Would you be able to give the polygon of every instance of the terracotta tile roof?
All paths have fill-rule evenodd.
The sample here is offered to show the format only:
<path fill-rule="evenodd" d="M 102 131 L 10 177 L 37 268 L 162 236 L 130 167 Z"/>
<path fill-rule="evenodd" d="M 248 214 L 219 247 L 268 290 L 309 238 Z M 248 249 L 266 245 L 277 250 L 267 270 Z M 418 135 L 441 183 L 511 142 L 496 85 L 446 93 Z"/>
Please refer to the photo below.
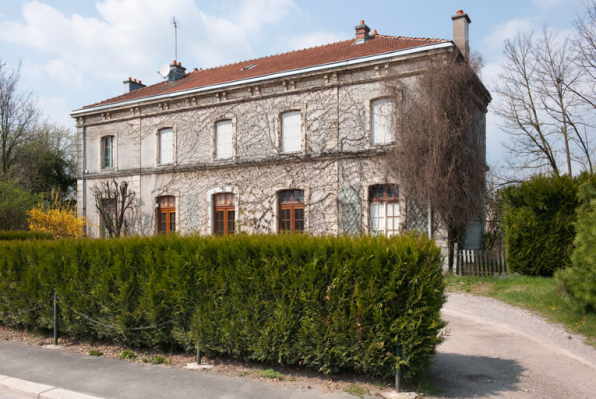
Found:
<path fill-rule="evenodd" d="M 84 107 L 87 108 L 162 94 L 169 93 L 266 75 L 335 62 L 433 44 L 447 42 L 443 39 L 412 38 L 397 36 L 374 35 L 367 42 L 354 45 L 354 39 L 347 40 L 320 46 L 260 58 L 187 73 L 185 77 L 173 82 L 162 82 L 146 87 Z M 256 65 L 249 69 L 242 69 L 252 64 Z"/>

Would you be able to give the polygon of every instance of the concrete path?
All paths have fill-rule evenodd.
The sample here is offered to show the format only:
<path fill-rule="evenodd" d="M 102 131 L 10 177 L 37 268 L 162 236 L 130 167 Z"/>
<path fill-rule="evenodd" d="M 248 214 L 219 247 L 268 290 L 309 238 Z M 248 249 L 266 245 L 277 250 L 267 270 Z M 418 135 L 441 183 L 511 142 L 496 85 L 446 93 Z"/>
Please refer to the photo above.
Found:
<path fill-rule="evenodd" d="M 430 376 L 441 390 L 437 398 L 469 398 L 473 397 L 492 398 L 596 398 L 596 349 L 584 344 L 581 336 L 569 334 L 560 326 L 549 324 L 543 319 L 526 311 L 493 299 L 463 294 L 450 294 L 443 310 L 443 318 L 449 322 L 449 337 L 439 348 Z"/>
<path fill-rule="evenodd" d="M 322 394 L 311 389 L 289 388 L 275 386 L 237 377 L 231 377 L 203 371 L 187 370 L 125 362 L 113 359 L 80 355 L 59 350 L 46 349 L 12 342 L 0 341 L 0 375 L 12 377 L 40 384 L 45 384 L 72 391 L 105 398 L 119 399 L 198 398 L 223 398 L 227 399 L 242 398 L 269 399 L 273 398 L 296 399 L 311 399 L 324 397 L 330 399 L 354 399 L 350 394 Z"/>

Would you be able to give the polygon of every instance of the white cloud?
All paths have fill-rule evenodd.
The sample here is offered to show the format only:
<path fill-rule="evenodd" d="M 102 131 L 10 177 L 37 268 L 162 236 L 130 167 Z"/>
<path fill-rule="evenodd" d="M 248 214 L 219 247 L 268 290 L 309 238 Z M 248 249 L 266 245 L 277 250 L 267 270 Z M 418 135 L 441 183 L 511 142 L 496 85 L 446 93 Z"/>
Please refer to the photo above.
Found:
<path fill-rule="evenodd" d="M 537 28 L 536 24 L 530 19 L 516 19 L 508 21 L 491 29 L 491 34 L 484 38 L 483 42 L 490 50 L 495 51 L 499 50 L 503 45 L 505 40 L 514 38 L 519 32 L 528 32 Z"/>
<path fill-rule="evenodd" d="M 156 72 L 160 65 L 174 59 L 174 30 L 170 20 L 174 15 L 180 24 L 178 35 L 178 57 L 185 67 L 209 67 L 253 57 L 249 38 L 268 24 L 279 23 L 298 7 L 292 0 L 273 1 L 269 0 L 241 0 L 234 3 L 238 12 L 231 16 L 221 17 L 207 14 L 198 7 L 193 0 L 105 0 L 95 3 L 100 17 L 88 17 L 75 14 L 67 15 L 47 4 L 37 1 L 25 2 L 22 7 L 22 20 L 0 22 L 0 40 L 32 48 L 52 59 L 45 69 L 45 73 L 53 79 L 74 87 L 83 87 L 86 79 L 98 78 L 105 81 L 115 82 L 130 76 L 141 79 L 148 84 L 160 80 Z M 31 68 L 31 74 L 39 73 L 38 69 Z"/>
<path fill-rule="evenodd" d="M 317 46 L 331 43 L 347 39 L 344 35 L 338 33 L 321 31 L 317 31 L 309 34 L 296 36 L 291 37 L 287 40 L 292 50 L 302 49 Z"/>

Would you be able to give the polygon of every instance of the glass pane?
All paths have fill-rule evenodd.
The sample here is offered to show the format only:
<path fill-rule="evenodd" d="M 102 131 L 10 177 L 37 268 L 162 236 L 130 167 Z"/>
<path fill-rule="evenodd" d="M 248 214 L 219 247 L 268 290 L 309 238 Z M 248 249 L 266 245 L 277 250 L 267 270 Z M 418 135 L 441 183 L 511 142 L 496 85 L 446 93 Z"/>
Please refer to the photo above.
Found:
<path fill-rule="evenodd" d="M 304 209 L 302 208 L 296 208 L 298 209 L 294 209 L 294 230 L 302 232 L 304 229 Z"/>
<path fill-rule="evenodd" d="M 224 212 L 222 211 L 216 211 L 215 214 L 215 234 L 217 234 L 222 235 L 224 231 L 223 232 L 224 224 Z"/>
<path fill-rule="evenodd" d="M 170 232 L 175 232 L 176 230 L 176 224 L 175 217 L 176 213 L 174 212 L 170 212 L 169 217 L 170 215 Z"/>
<path fill-rule="evenodd" d="M 166 212 L 162 212 L 160 215 L 160 232 L 166 232 L 167 230 L 167 214 Z"/>
<path fill-rule="evenodd" d="M 235 211 L 228 211 L 228 220 L 227 233 L 230 234 L 234 234 L 235 230 Z"/>

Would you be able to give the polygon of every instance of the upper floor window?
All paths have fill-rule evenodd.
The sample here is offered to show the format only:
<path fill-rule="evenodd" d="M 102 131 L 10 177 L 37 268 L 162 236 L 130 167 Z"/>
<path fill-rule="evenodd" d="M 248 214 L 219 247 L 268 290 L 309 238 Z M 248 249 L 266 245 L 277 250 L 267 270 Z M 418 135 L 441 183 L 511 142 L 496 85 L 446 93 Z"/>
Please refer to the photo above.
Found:
<path fill-rule="evenodd" d="M 173 128 L 167 128 L 159 131 L 159 164 L 166 164 L 173 163 L 173 149 L 174 145 L 173 140 Z"/>
<path fill-rule="evenodd" d="M 400 218 L 398 188 L 394 185 L 376 185 L 370 187 L 369 195 L 370 205 L 371 234 L 382 234 L 391 235 L 398 234 L 399 230 L 399 216 Z"/>
<path fill-rule="evenodd" d="M 395 141 L 395 126 L 396 122 L 395 113 L 395 105 L 393 100 L 388 98 L 373 100 L 371 106 L 371 144 L 378 144 L 389 143 Z"/>
<path fill-rule="evenodd" d="M 304 190 L 285 190 L 279 192 L 279 220 L 280 224 L 279 229 L 280 231 L 299 232 L 304 232 Z"/>
<path fill-rule="evenodd" d="M 215 146 L 215 159 L 223 159 L 232 158 L 233 154 L 233 129 L 232 120 L 224 120 L 216 123 Z"/>
<path fill-rule="evenodd" d="M 102 168 L 112 168 L 114 165 L 113 152 L 114 154 L 114 136 L 106 136 L 101 139 L 102 164 Z"/>
<path fill-rule="evenodd" d="M 301 122 L 302 124 L 301 111 L 289 111 L 291 112 L 286 112 L 281 115 L 281 152 L 284 153 L 300 152 L 302 148 L 302 135 L 301 133 L 302 129 Z"/>

